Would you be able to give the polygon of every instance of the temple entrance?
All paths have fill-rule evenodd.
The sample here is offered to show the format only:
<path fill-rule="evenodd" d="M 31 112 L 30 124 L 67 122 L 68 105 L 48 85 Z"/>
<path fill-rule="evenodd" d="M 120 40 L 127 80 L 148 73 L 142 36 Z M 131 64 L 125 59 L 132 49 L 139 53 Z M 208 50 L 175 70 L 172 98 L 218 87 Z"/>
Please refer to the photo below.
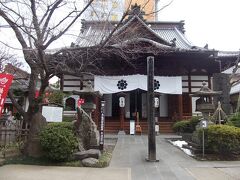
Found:
<path fill-rule="evenodd" d="M 139 123 L 145 128 L 147 128 L 147 92 L 143 90 L 139 89 L 136 89 L 136 90 L 125 92 L 125 97 L 124 118 L 124 127 L 128 132 L 129 126 L 130 120 L 136 121 L 135 122 L 135 124 Z M 119 105 L 119 96 L 118 92 L 113 94 L 106 94 L 104 95 L 104 99 L 106 103 L 105 107 L 106 109 L 105 113 L 106 117 L 106 125 L 110 124 L 108 125 L 114 130 L 120 130 L 121 114 L 121 109 Z M 171 96 L 172 95 L 163 94 L 159 95 L 158 94 L 159 102 L 159 106 L 160 107 L 156 108 L 155 115 L 157 121 L 160 122 L 172 122 L 172 118 L 169 109 L 170 106 L 168 101 Z M 176 101 L 174 101 L 170 103 L 176 103 Z"/>

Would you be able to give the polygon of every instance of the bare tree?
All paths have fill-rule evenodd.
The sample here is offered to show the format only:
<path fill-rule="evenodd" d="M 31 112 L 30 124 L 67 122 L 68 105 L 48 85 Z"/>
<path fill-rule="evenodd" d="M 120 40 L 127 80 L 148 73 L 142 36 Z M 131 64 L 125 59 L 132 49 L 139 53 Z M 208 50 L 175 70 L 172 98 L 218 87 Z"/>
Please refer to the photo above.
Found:
<path fill-rule="evenodd" d="M 9 63 L 17 67 L 19 67 L 23 64 L 21 62 L 16 59 L 15 55 L 10 54 L 8 50 L 7 50 L 3 47 L 2 49 L 1 47 L 0 54 L 0 72 L 3 72 L 4 70 L 5 65 L 8 63 Z"/>
<path fill-rule="evenodd" d="M 31 123 L 33 117 L 40 102 L 43 95 L 44 91 L 48 85 L 49 81 L 54 75 L 47 65 L 47 60 L 46 51 L 51 44 L 63 36 L 79 18 L 83 13 L 91 4 L 94 0 L 90 0 L 85 7 L 79 9 L 77 1 L 55 0 L 31 0 L 27 1 L 23 0 L 15 0 L 13 1 L 5 0 L 0 1 L 0 17 L 5 20 L 5 21 L 15 34 L 16 39 L 20 43 L 24 59 L 31 69 L 28 92 L 29 106 L 26 113 L 22 107 L 14 98 L 13 92 L 9 90 L 9 96 L 20 114 L 24 117 L 24 120 Z M 37 80 L 40 79 L 41 83 L 39 91 L 39 98 L 35 100 L 35 94 L 37 86 Z"/>
<path fill-rule="evenodd" d="M 113 25 L 109 32 L 98 37 L 99 38 L 97 46 L 88 45 L 83 48 L 73 47 L 61 50 L 55 53 L 48 53 L 49 46 L 66 34 L 69 30 L 78 20 L 85 11 L 86 9 L 90 7 L 94 0 L 88 0 L 85 7 L 79 6 L 78 1 L 58 0 L 15 0 L 11 1 L 7 0 L 2 0 L 0 3 L 0 16 L 14 33 L 16 40 L 20 43 L 25 62 L 28 64 L 31 70 L 29 82 L 28 94 L 29 106 L 26 113 L 22 107 L 14 98 L 13 92 L 9 90 L 9 96 L 20 114 L 22 115 L 25 121 L 31 123 L 41 101 L 45 90 L 49 84 L 49 80 L 55 75 L 61 73 L 76 74 L 82 74 L 92 72 L 95 70 L 99 70 L 99 55 L 103 56 L 107 56 L 111 53 L 120 55 L 123 59 L 127 59 L 129 55 L 131 56 L 133 52 L 126 48 L 126 44 L 134 45 L 133 41 L 137 39 L 139 40 L 137 36 L 132 36 L 132 42 L 126 42 L 125 36 L 119 32 L 117 32 L 122 23 L 129 14 L 131 2 L 130 3 L 119 22 Z M 39 97 L 35 99 L 35 93 L 37 89 L 37 80 L 41 81 L 39 92 Z M 89 42 L 95 40 L 96 36 L 91 39 L 86 40 Z M 137 52 L 138 47 L 137 47 L 132 51 Z M 106 20 L 106 24 L 111 23 Z"/>

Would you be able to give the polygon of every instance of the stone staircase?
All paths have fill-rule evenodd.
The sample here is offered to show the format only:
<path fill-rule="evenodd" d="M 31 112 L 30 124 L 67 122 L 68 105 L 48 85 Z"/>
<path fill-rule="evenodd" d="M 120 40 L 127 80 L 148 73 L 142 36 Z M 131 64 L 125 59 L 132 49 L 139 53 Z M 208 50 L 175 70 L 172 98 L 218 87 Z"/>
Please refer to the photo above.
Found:
<path fill-rule="evenodd" d="M 118 133 L 120 126 L 120 122 L 107 122 L 106 120 L 105 127 L 105 133 Z M 172 126 L 175 123 L 173 122 L 159 122 L 159 132 L 162 133 L 173 133 Z M 148 130 L 148 126 L 147 122 L 142 122 L 138 123 L 140 124 L 142 131 L 142 133 L 147 134 Z M 129 131 L 130 127 L 129 122 L 125 122 L 124 125 L 124 131 L 127 133 L 125 134 L 129 134 Z"/>

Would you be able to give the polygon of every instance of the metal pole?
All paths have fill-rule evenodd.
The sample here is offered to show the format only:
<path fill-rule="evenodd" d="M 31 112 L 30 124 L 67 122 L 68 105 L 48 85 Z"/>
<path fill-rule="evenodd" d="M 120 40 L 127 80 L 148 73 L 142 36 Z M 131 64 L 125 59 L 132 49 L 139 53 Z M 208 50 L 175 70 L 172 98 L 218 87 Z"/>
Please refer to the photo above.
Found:
<path fill-rule="evenodd" d="M 147 88 L 148 89 L 147 94 L 147 105 L 148 109 L 147 113 L 148 117 L 148 157 L 146 160 L 151 162 L 155 162 L 159 160 L 156 160 L 156 143 L 155 124 L 155 120 L 154 116 L 155 116 L 154 110 L 155 112 L 154 103 L 154 57 L 150 56 L 148 57 L 147 58 L 147 76 L 148 74 L 147 83 L 148 83 Z"/>

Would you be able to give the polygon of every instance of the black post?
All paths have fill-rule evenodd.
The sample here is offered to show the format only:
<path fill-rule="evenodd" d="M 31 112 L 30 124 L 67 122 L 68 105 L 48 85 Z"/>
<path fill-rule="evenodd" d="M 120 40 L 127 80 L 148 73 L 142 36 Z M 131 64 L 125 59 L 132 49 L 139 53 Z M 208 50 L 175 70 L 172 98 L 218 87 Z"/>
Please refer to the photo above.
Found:
<path fill-rule="evenodd" d="M 154 162 L 159 161 L 157 160 L 156 159 L 156 143 L 155 124 L 155 118 L 154 97 L 154 57 L 150 56 L 148 57 L 147 58 L 147 76 L 148 74 L 147 83 L 148 83 L 147 88 L 148 89 L 147 94 L 147 104 L 148 110 L 147 108 L 148 122 L 148 156 L 147 161 Z"/>
<path fill-rule="evenodd" d="M 104 135 L 105 121 L 105 101 L 101 101 L 101 114 L 100 129 L 100 136 L 99 149 L 102 150 L 104 149 Z"/>

